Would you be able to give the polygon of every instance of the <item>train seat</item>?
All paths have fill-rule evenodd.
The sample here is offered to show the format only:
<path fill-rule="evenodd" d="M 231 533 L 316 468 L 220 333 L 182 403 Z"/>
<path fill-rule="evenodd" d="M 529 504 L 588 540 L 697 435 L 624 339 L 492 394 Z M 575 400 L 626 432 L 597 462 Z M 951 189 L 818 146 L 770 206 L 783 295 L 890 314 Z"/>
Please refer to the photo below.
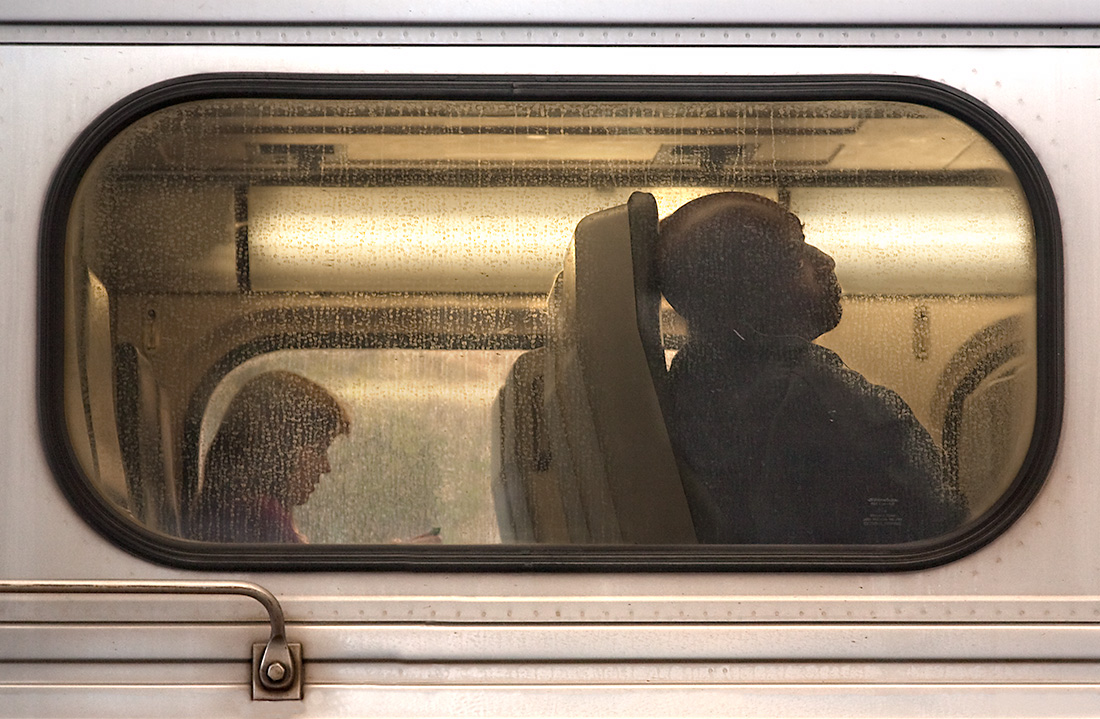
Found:
<path fill-rule="evenodd" d="M 658 318 L 660 299 L 649 268 L 657 225 L 656 203 L 650 194 L 634 193 L 626 205 L 590 215 L 581 221 L 548 301 L 546 345 L 519 358 L 502 392 L 500 403 L 503 433 L 500 490 L 510 521 L 502 522 L 517 540 L 539 542 L 661 544 L 697 541 L 686 495 L 661 412 L 659 390 L 665 370 Z"/>
<path fill-rule="evenodd" d="M 1036 370 L 1033 352 L 1028 350 L 1030 332 L 1025 315 L 1013 315 L 994 322 L 973 335 L 956 352 L 942 373 L 934 395 L 933 418 L 937 421 L 949 477 L 966 496 L 973 516 L 980 516 L 1005 494 L 1025 456 L 1033 429 L 1030 422 L 1021 423 L 1021 419 L 1035 416 Z"/>

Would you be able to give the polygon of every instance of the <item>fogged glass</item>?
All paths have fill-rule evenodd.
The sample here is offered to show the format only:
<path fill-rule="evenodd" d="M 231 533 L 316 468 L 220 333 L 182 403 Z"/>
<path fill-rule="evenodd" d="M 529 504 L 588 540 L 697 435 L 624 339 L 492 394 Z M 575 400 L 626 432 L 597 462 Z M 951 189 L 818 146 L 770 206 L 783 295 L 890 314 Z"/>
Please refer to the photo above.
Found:
<path fill-rule="evenodd" d="M 245 387 L 261 378 L 290 371 L 338 399 L 348 423 L 347 430 L 322 439 L 329 472 L 315 467 L 293 512 L 297 530 L 312 542 L 336 543 L 423 542 L 487 543 L 501 541 L 491 496 L 493 469 L 492 447 L 494 403 L 512 364 L 522 352 L 511 350 L 492 351 L 392 349 L 359 350 L 321 349 L 281 351 L 259 355 L 236 368 L 222 381 L 206 407 L 200 444 L 200 467 L 215 467 L 209 456 L 217 433 L 225 426 L 227 410 Z M 270 467 L 293 448 L 272 446 L 272 457 L 257 457 L 257 463 Z M 205 470 L 200 477 L 200 496 L 207 480 Z M 304 396 L 291 415 L 311 400 Z"/>
<path fill-rule="evenodd" d="M 955 118 L 921 106 L 891 102 L 523 102 L 212 100 L 167 107 L 133 123 L 105 148 L 85 175 L 72 208 L 67 249 L 65 397 L 73 451 L 104 502 L 154 532 L 203 542 L 298 544 L 895 544 L 940 537 L 982 516 L 1014 482 L 1031 442 L 1036 400 L 1035 239 L 1027 203 L 1007 163 L 986 139 Z"/>

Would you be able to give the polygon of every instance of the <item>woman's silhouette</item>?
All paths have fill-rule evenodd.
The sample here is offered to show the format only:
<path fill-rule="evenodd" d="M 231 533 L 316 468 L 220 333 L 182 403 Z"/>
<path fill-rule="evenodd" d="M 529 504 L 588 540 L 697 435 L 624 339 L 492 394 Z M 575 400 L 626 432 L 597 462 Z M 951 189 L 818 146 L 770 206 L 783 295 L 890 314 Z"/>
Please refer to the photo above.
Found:
<path fill-rule="evenodd" d="M 189 537 L 203 541 L 240 543 L 259 542 L 305 543 L 295 525 L 291 509 L 306 502 L 324 474 L 330 471 L 326 450 L 336 437 L 349 431 L 349 418 L 343 405 L 322 387 L 300 375 L 284 371 L 272 371 L 258 375 L 243 386 L 230 403 L 207 454 L 200 491 L 189 521 Z"/>

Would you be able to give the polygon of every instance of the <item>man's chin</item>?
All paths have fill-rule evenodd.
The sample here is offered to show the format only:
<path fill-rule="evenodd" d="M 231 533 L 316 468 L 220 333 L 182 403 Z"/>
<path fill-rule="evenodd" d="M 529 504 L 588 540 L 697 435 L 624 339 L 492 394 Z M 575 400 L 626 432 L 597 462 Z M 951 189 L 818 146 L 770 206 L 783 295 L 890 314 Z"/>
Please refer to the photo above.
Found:
<path fill-rule="evenodd" d="M 838 283 L 834 283 L 833 294 L 830 310 L 830 317 L 832 324 L 830 330 L 836 327 L 840 322 L 843 316 L 842 295 L 842 291 Z"/>
<path fill-rule="evenodd" d="M 818 336 L 826 333 L 836 328 L 842 319 L 843 311 L 838 301 L 834 306 L 835 308 L 821 314 L 818 326 L 819 331 Z"/>

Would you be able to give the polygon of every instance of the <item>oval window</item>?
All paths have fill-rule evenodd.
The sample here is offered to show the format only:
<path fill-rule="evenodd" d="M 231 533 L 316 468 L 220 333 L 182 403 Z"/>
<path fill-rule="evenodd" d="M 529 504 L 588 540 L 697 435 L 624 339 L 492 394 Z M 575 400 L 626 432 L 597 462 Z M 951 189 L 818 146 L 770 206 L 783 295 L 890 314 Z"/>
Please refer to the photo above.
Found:
<path fill-rule="evenodd" d="M 218 77 L 159 87 L 126 101 L 88 134 L 61 172 L 45 232 L 47 425 L 65 448 L 62 483 L 92 522 L 123 544 L 164 561 L 212 566 L 631 567 L 907 567 L 944 561 L 982 544 L 1021 513 L 1041 482 L 1057 432 L 1060 401 L 1060 263 L 1057 216 L 1043 175 L 1021 139 L 986 107 L 948 88 L 910 79 L 558 81 L 522 83 L 472 79 L 446 88 L 414 77 L 403 90 L 382 81 Z"/>

